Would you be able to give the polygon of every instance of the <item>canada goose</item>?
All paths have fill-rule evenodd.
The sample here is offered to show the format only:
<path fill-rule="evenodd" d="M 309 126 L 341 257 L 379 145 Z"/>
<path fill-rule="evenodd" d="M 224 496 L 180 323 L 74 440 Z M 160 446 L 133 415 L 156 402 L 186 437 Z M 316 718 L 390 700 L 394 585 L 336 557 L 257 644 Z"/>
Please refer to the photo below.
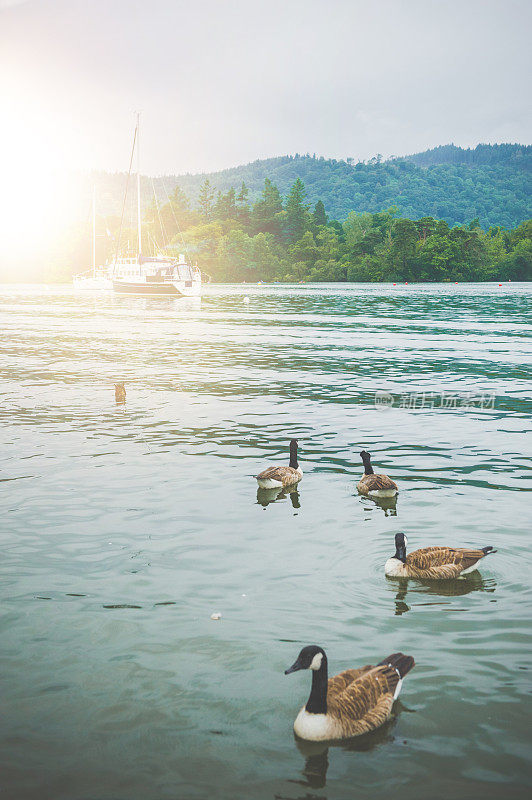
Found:
<path fill-rule="evenodd" d="M 392 497 L 397 494 L 398 488 L 396 484 L 388 476 L 380 474 L 375 474 L 371 465 L 371 454 L 363 450 L 360 454 L 364 467 L 364 474 L 357 486 L 359 493 L 375 497 Z"/>
<path fill-rule="evenodd" d="M 313 670 L 311 692 L 307 703 L 300 711 L 294 723 L 294 732 L 302 739 L 318 741 L 351 738 L 368 732 L 381 726 L 390 718 L 392 706 L 401 689 L 403 677 L 415 666 L 414 659 L 401 653 L 392 654 L 375 666 L 368 665 L 360 668 L 347 670 L 328 680 L 327 659 L 324 649 L 315 645 L 302 648 L 294 664 L 284 672 L 288 674 L 303 669 Z"/>
<path fill-rule="evenodd" d="M 126 397 L 125 382 L 120 382 L 115 384 L 115 401 L 118 403 L 123 403 L 126 401 Z"/>
<path fill-rule="evenodd" d="M 290 442 L 290 457 L 289 466 L 273 466 L 266 469 L 255 477 L 260 487 L 264 489 L 269 489 L 288 486 L 296 484 L 302 479 L 303 473 L 301 468 L 298 463 L 297 456 L 298 445 L 297 440 L 293 439 Z"/>
<path fill-rule="evenodd" d="M 395 538 L 396 550 L 394 556 L 388 559 L 385 565 L 385 574 L 390 577 L 402 577 L 422 579 L 454 579 L 476 569 L 479 560 L 496 551 L 490 546 L 477 549 L 455 548 L 444 546 L 435 546 L 419 549 L 406 556 L 407 537 L 402 533 L 396 533 Z"/>

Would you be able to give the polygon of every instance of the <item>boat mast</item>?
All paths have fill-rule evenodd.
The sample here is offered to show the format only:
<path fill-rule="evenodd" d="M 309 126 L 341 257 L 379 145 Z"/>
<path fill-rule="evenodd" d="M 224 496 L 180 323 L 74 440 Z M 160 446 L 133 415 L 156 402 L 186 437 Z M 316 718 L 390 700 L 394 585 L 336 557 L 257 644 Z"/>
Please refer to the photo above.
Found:
<path fill-rule="evenodd" d="M 92 210 L 92 226 L 93 230 L 92 253 L 93 278 L 96 278 L 96 187 L 97 186 L 93 185 Z"/>
<path fill-rule="evenodd" d="M 142 246 L 141 221 L 141 207 L 140 184 L 140 116 L 140 112 L 137 112 L 137 215 L 138 237 L 138 255 L 140 260 Z"/>

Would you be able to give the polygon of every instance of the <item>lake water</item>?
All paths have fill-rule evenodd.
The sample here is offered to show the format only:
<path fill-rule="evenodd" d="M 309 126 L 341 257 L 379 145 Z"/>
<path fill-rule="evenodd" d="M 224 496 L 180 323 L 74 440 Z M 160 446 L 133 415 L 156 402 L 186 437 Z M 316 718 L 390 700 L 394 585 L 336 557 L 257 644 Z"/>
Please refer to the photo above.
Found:
<path fill-rule="evenodd" d="M 530 377 L 531 284 L 484 285 L 336 286 L 210 286 L 199 301 L 76 294 L 68 287 L 3 287 L 0 294 L 2 375 L 1 380 L 1 654 L 0 789 L 4 798 L 49 800 L 321 799 L 522 798 L 530 790 L 531 540 Z M 379 660 L 400 649 L 418 662 L 404 683 L 391 725 L 367 737 L 332 747 L 297 743 L 291 725 L 310 688 L 310 673 L 283 674 L 303 646 L 313 642 L 327 649 L 330 674 Z M 410 550 L 435 543 L 498 548 L 469 578 L 441 585 L 398 584 L 382 574 L 396 531 L 407 532 Z M 286 462 L 289 438 L 298 437 L 304 478 L 295 495 L 258 497 L 253 475 L 271 463 Z M 356 496 L 362 447 L 371 451 L 375 467 L 395 478 L 401 491 L 395 509 Z M 127 404 L 115 405 L 113 382 L 126 380 Z"/>

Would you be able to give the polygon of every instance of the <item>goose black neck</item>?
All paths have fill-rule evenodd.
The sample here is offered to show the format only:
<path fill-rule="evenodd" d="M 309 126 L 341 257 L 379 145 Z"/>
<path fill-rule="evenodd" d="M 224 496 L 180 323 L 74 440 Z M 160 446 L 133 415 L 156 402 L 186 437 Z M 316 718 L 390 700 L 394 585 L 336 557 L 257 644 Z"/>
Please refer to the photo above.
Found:
<path fill-rule="evenodd" d="M 307 712 L 315 714 L 327 714 L 327 694 L 328 678 L 327 659 L 324 653 L 322 660 L 321 666 L 319 670 L 314 670 L 312 676 L 312 683 L 311 692 L 305 708 Z"/>
<path fill-rule="evenodd" d="M 396 546 L 396 549 L 394 557 L 404 563 L 406 562 L 406 547 L 407 546 L 404 545 L 400 546 Z"/>
<path fill-rule="evenodd" d="M 290 458 L 289 467 L 296 469 L 298 468 L 297 451 L 297 441 L 291 441 L 290 446 Z"/>
<path fill-rule="evenodd" d="M 369 454 L 362 456 L 364 467 L 364 474 L 366 475 L 370 475 L 374 474 L 374 471 L 371 465 L 370 457 Z"/>

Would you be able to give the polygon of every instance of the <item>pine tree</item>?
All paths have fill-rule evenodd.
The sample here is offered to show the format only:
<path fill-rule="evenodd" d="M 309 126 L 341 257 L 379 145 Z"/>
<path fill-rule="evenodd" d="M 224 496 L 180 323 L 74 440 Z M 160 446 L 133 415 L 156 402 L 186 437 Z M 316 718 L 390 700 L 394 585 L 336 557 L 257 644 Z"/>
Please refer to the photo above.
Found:
<path fill-rule="evenodd" d="M 235 196 L 235 190 L 232 186 L 226 194 L 219 192 L 217 198 L 213 213 L 215 218 L 222 220 L 237 219 L 237 210 Z"/>
<path fill-rule="evenodd" d="M 245 183 L 242 182 L 241 188 L 239 193 L 236 198 L 237 203 L 241 206 L 248 206 L 249 202 L 248 198 L 249 190 Z"/>
<path fill-rule="evenodd" d="M 257 232 L 268 232 L 278 236 L 280 229 L 279 216 L 282 211 L 282 200 L 278 188 L 266 177 L 264 188 L 261 197 L 253 206 L 252 217 L 252 223 L 253 229 Z"/>
<path fill-rule="evenodd" d="M 214 189 L 211 185 L 209 180 L 205 179 L 200 188 L 198 202 L 202 216 L 208 220 L 212 219 L 213 208 L 213 204 L 215 193 Z"/>
<path fill-rule="evenodd" d="M 325 208 L 323 203 L 320 199 L 315 205 L 313 213 L 313 221 L 316 226 L 326 226 L 328 222 L 328 218 L 325 212 Z"/>
<path fill-rule="evenodd" d="M 290 243 L 294 243 L 301 239 L 305 231 L 309 229 L 310 225 L 309 205 L 304 202 L 306 197 L 306 190 L 303 181 L 298 177 L 291 188 L 287 199 L 285 208 L 284 231 L 285 239 Z"/>
<path fill-rule="evenodd" d="M 236 208 L 237 219 L 239 219 L 245 229 L 248 229 L 250 224 L 250 217 L 251 213 L 248 196 L 249 192 L 248 188 L 243 181 L 241 187 L 239 194 L 236 197 L 236 201 L 237 205 Z"/>

